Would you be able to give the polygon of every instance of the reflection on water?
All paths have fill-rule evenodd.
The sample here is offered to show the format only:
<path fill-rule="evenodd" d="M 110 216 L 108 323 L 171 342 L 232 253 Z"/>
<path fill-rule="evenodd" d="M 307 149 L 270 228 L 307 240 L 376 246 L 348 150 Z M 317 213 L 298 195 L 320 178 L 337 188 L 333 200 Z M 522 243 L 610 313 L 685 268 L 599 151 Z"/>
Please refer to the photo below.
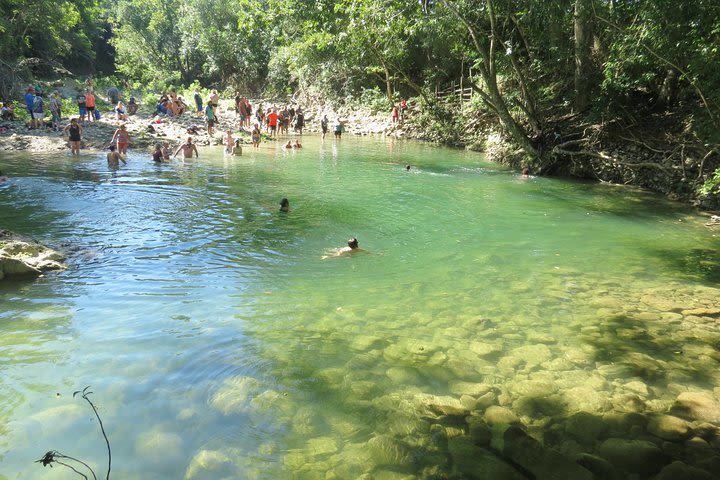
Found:
<path fill-rule="evenodd" d="M 607 433 L 590 443 L 571 435 L 577 411 L 604 418 L 613 413 L 667 411 L 682 390 L 719 394 L 720 333 L 713 319 L 718 315 L 719 241 L 690 211 L 647 193 L 621 188 L 545 179 L 522 180 L 473 154 L 409 143 L 347 138 L 340 141 L 305 139 L 303 150 L 288 152 L 269 143 L 240 157 L 223 157 L 220 149 L 206 149 L 199 160 L 157 166 L 140 154 L 131 154 L 127 167 L 110 172 L 101 156 L 4 156 L 0 165 L 13 179 L 0 192 L 0 226 L 52 243 L 62 243 L 73 252 L 69 270 L 23 283 L 0 282 L 0 416 L 0 471 L 12 478 L 44 478 L 48 473 L 31 461 L 52 448 L 83 459 L 103 472 L 104 444 L 86 406 L 71 398 L 72 391 L 90 384 L 113 446 L 113 473 L 122 478 L 354 478 L 441 478 L 471 473 L 479 464 L 519 475 L 505 460 L 521 466 L 523 462 L 489 444 L 495 414 L 512 415 L 535 438 L 565 455 L 594 452 Z M 355 236 L 371 254 L 320 260 L 323 253 Z M 280 215 L 278 202 L 289 197 L 293 211 Z"/>

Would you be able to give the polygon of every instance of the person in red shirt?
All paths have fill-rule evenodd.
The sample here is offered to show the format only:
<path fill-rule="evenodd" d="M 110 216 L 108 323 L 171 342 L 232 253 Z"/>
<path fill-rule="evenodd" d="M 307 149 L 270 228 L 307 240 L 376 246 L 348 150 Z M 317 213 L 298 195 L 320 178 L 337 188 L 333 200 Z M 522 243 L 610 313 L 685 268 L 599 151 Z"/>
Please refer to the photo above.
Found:
<path fill-rule="evenodd" d="M 93 93 L 92 89 L 88 89 L 85 98 L 86 108 L 88 121 L 95 122 L 96 119 L 95 114 L 96 103 L 96 99 Z"/>
<path fill-rule="evenodd" d="M 277 112 L 275 108 L 273 108 L 267 117 L 268 121 L 268 125 L 270 130 L 270 136 L 272 137 L 276 136 L 277 130 L 278 116 Z"/>

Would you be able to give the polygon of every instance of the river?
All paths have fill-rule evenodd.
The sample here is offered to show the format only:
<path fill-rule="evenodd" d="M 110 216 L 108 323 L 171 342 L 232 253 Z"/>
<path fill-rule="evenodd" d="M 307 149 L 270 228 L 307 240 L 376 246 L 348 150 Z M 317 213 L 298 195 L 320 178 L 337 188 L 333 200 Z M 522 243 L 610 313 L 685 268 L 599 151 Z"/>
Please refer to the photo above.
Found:
<path fill-rule="evenodd" d="M 102 154 L 2 154 L 0 168 L 12 177 L 0 190 L 0 227 L 70 249 L 69 269 L 33 280 L 0 282 L 0 479 L 80 478 L 57 464 L 52 472 L 33 462 L 50 449 L 85 460 L 104 479 L 106 448 L 91 408 L 72 393 L 89 385 L 112 446 L 112 477 L 124 479 L 315 478 L 432 478 L 431 473 L 465 469 L 457 451 L 431 441 L 441 424 L 444 438 L 463 437 L 468 425 L 448 425 L 448 418 L 482 414 L 488 406 L 500 406 L 549 447 L 567 450 L 564 422 L 579 410 L 599 417 L 612 412 L 665 412 L 681 391 L 720 393 L 720 328 L 708 320 L 720 306 L 720 239 L 691 209 L 637 189 L 557 179 L 520 177 L 474 153 L 404 142 L 367 138 L 320 139 L 307 135 L 302 150 L 286 150 L 270 142 L 239 157 L 224 156 L 220 147 L 203 148 L 199 159 L 155 166 L 148 155 L 130 152 L 127 166 L 110 171 Z M 334 257 L 352 236 L 366 252 Z M 278 212 L 283 196 L 290 200 L 291 212 Z"/>

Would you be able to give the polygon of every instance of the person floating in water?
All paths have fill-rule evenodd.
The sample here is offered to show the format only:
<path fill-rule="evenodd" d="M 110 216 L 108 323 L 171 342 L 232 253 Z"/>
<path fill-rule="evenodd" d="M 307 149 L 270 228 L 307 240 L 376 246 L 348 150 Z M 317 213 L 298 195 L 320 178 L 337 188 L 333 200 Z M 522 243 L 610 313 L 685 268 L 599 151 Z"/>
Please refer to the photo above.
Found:
<path fill-rule="evenodd" d="M 288 140 L 288 141 L 284 148 L 289 149 L 293 148 L 293 146 L 290 140 Z"/>
<path fill-rule="evenodd" d="M 521 174 L 521 178 L 525 179 L 530 178 L 530 171 L 528 167 L 524 167 Z"/>
<path fill-rule="evenodd" d="M 280 203 L 280 211 L 283 212 L 289 212 L 290 208 L 289 205 L 289 201 L 287 198 L 283 198 Z"/>
<path fill-rule="evenodd" d="M 2 173 L 4 172 L 0 171 L 0 183 L 2 182 L 6 182 L 8 180 L 8 176 Z M 285 198 L 284 200 L 286 200 Z"/>
<path fill-rule="evenodd" d="M 332 255 L 323 255 L 322 259 L 341 256 L 363 252 L 367 252 L 366 250 L 359 248 L 359 244 L 357 239 L 353 237 L 354 238 L 348 239 L 347 246 L 337 249 Z"/>
<path fill-rule="evenodd" d="M 302 148 L 302 146 L 298 140 L 296 139 L 292 145 L 292 148 Z"/>
<path fill-rule="evenodd" d="M 405 171 L 409 171 L 411 170 L 411 166 L 410 165 L 406 165 L 405 169 L 407 170 Z"/>

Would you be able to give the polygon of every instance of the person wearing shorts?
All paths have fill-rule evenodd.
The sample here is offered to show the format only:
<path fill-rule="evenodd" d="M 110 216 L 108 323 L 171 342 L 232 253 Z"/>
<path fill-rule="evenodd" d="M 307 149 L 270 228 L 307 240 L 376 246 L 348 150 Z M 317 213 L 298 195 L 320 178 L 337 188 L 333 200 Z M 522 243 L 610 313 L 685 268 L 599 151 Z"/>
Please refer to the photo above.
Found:
<path fill-rule="evenodd" d="M 86 105 L 88 121 L 95 122 L 95 97 L 91 89 L 88 89 L 85 97 L 86 99 Z"/>
<path fill-rule="evenodd" d="M 277 127 L 278 121 L 278 115 L 275 108 L 273 108 L 267 116 L 268 125 L 270 134 L 272 136 L 276 136 Z"/>
<path fill-rule="evenodd" d="M 43 126 L 44 114 L 44 103 L 43 99 L 40 95 L 36 95 L 34 99 L 33 108 L 32 118 L 34 122 L 35 128 L 39 128 Z"/>
<path fill-rule="evenodd" d="M 71 119 L 71 123 L 64 128 L 64 132 L 68 132 L 69 136 L 68 140 L 70 145 L 72 155 L 73 154 L 79 154 L 81 138 L 83 128 L 78 122 L 76 118 Z"/>
<path fill-rule="evenodd" d="M 207 131 L 208 135 L 213 135 L 213 129 L 215 122 L 215 110 L 210 102 L 208 103 L 205 109 L 206 120 L 207 126 Z"/>
<path fill-rule="evenodd" d="M 78 105 L 79 111 L 79 121 L 82 123 L 87 115 L 86 100 L 86 99 L 85 95 L 81 92 L 76 97 L 76 101 Z"/>

